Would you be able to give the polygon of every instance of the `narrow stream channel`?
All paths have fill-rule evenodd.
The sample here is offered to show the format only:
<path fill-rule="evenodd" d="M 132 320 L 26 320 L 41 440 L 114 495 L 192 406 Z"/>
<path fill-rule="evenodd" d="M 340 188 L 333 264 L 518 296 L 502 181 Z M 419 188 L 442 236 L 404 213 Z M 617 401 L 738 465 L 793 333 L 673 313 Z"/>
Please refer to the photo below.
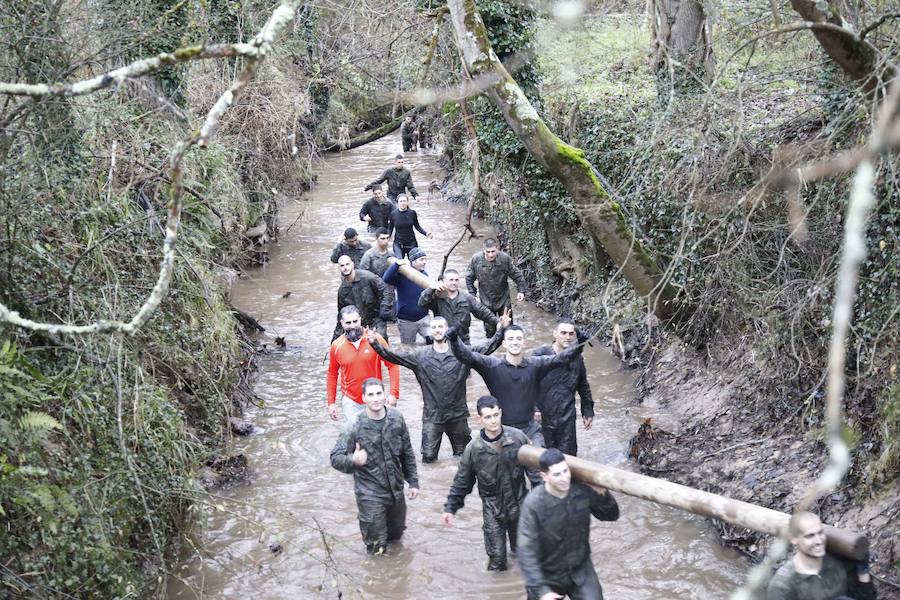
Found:
<path fill-rule="evenodd" d="M 367 558 L 358 531 L 352 478 L 330 468 L 329 453 L 340 430 L 325 414 L 326 355 L 334 325 L 338 269 L 327 258 L 346 226 L 359 227 L 358 209 L 367 196 L 361 189 L 390 165 L 400 146 L 399 136 L 393 135 L 353 151 L 330 156 L 318 165 L 318 185 L 304 202 L 283 207 L 282 224 L 291 224 L 303 209 L 307 213 L 272 250 L 270 264 L 242 276 L 232 288 L 233 304 L 257 317 L 270 334 L 284 336 L 290 349 L 261 356 L 257 391 L 265 406 L 246 411 L 256 430 L 252 436 L 236 439 L 234 451 L 248 456 L 252 482 L 215 493 L 205 517 L 189 540 L 168 590 L 170 599 L 218 598 L 265 599 L 329 597 L 391 599 L 524 598 L 524 587 L 517 567 L 505 573 L 486 573 L 478 492 L 470 496 L 452 528 L 443 528 L 440 513 L 457 464 L 445 439 L 438 463 L 418 466 L 422 495 L 408 506 L 407 530 L 402 543 L 391 547 L 386 557 Z M 618 494 L 623 516 L 615 523 L 592 522 L 593 557 L 607 600 L 665 600 L 725 598 L 741 580 L 747 567 L 739 555 L 720 547 L 704 519 Z M 586 348 L 585 358 L 595 399 L 596 417 L 591 432 L 578 425 L 579 456 L 628 469 L 627 443 L 643 417 L 666 418 L 632 402 L 632 377 L 605 348 Z M 463 208 L 437 199 L 425 202 L 427 183 L 439 175 L 435 154 L 407 153 L 407 162 L 424 200 L 414 205 L 425 228 L 435 232 L 434 240 L 418 240 L 429 255 L 428 273 L 437 274 L 443 254 L 456 238 L 465 215 Z M 409 424 L 417 459 L 421 427 L 421 394 L 412 373 L 402 368 L 400 408 Z M 528 304 L 516 307 L 516 319 L 527 331 L 530 348 L 550 341 L 554 317 Z M 449 263 L 463 273 L 469 257 L 481 247 L 479 239 L 459 246 Z M 470 405 L 487 389 L 474 371 L 468 384 Z M 472 328 L 474 342 L 484 339 L 479 321 Z M 392 343 L 400 343 L 395 327 L 389 329 Z M 476 231 L 486 234 L 489 226 L 478 221 Z"/>

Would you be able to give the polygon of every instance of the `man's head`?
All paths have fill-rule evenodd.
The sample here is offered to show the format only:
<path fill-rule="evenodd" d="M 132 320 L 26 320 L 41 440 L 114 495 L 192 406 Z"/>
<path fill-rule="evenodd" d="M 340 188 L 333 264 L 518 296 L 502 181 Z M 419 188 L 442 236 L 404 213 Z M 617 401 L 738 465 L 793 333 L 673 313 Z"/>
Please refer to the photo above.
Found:
<path fill-rule="evenodd" d="M 553 333 L 554 340 L 557 345 L 562 348 L 565 349 L 571 346 L 576 339 L 576 330 L 574 322 L 568 318 L 562 318 L 558 320 Z"/>
<path fill-rule="evenodd" d="M 371 189 L 372 189 L 373 195 L 376 199 L 376 200 L 380 202 L 384 200 L 384 192 L 382 186 L 379 184 L 374 184 Z"/>
<path fill-rule="evenodd" d="M 549 448 L 543 452 L 539 460 L 539 466 L 542 478 L 548 491 L 556 495 L 564 496 L 568 493 L 571 483 L 571 473 L 562 452 L 555 448 Z"/>
<path fill-rule="evenodd" d="M 419 271 L 423 271 L 427 263 L 427 255 L 425 251 L 419 247 L 415 247 L 408 253 L 408 257 L 412 266 Z"/>
<path fill-rule="evenodd" d="M 502 429 L 501 419 L 502 417 L 502 410 L 500 409 L 498 400 L 494 397 L 489 395 L 481 396 L 477 401 L 476 406 L 479 419 L 484 427 L 486 433 L 491 437 L 495 437 Z"/>
<path fill-rule="evenodd" d="M 355 267 L 353 262 L 351 258 L 346 255 L 339 256 L 338 263 L 337 263 L 341 274 L 344 278 L 348 280 L 352 280 L 355 274 Z"/>
<path fill-rule="evenodd" d="M 350 341 L 355 342 L 361 339 L 363 332 L 361 324 L 361 318 L 358 310 L 354 305 L 349 305 L 342 308 L 340 312 L 340 322 L 346 336 Z"/>
<path fill-rule="evenodd" d="M 376 378 L 366 378 L 362 384 L 362 396 L 368 410 L 374 413 L 379 413 L 383 410 L 385 403 L 385 395 L 382 381 Z"/>
<path fill-rule="evenodd" d="M 412 123 L 412 117 L 411 115 L 407 115 L 404 120 L 408 123 Z"/>
<path fill-rule="evenodd" d="M 492 238 L 486 238 L 483 243 L 483 252 L 485 259 L 489 262 L 495 261 L 498 251 L 498 245 L 496 240 Z"/>
<path fill-rule="evenodd" d="M 395 169 L 399 170 L 403 169 L 404 162 L 404 158 L 402 154 L 397 154 L 395 157 Z"/>
<path fill-rule="evenodd" d="M 399 210 L 404 211 L 408 209 L 409 204 L 409 200 L 405 194 L 398 194 L 396 198 L 397 204 Z"/>
<path fill-rule="evenodd" d="M 503 339 L 503 345 L 506 352 L 513 356 L 517 356 L 522 353 L 525 344 L 524 331 L 519 325 L 511 324 L 504 330 Z"/>
<path fill-rule="evenodd" d="M 436 342 L 441 342 L 445 340 L 448 327 L 448 323 L 444 317 L 437 316 L 432 318 L 429 324 L 430 326 L 430 337 Z"/>
<path fill-rule="evenodd" d="M 358 233 L 357 230 L 351 227 L 346 229 L 344 233 L 344 239 L 349 246 L 353 248 L 357 247 L 359 243 Z"/>
<path fill-rule="evenodd" d="M 387 229 L 383 227 L 378 227 L 375 232 L 375 237 L 376 245 L 381 252 L 385 251 L 389 246 L 390 239 L 390 235 Z"/>
<path fill-rule="evenodd" d="M 449 292 L 454 293 L 459 290 L 460 280 L 460 276 L 458 271 L 454 269 L 448 269 L 444 271 L 443 280 Z"/>
<path fill-rule="evenodd" d="M 811 512 L 802 511 L 792 515 L 789 524 L 789 534 L 791 542 L 799 553 L 810 558 L 822 558 L 825 554 L 825 546 L 826 538 L 823 525 L 819 517 Z"/>

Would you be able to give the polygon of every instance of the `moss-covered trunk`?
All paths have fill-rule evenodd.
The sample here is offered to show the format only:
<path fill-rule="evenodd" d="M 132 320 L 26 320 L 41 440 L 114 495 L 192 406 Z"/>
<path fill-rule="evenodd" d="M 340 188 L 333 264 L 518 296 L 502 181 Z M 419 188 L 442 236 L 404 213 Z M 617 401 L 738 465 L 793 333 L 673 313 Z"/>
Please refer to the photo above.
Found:
<path fill-rule="evenodd" d="M 457 41 L 469 72 L 476 83 L 484 87 L 487 94 L 502 112 L 508 124 L 536 160 L 566 188 L 588 232 L 603 248 L 638 294 L 646 299 L 653 313 L 666 322 L 679 323 L 690 311 L 680 302 L 675 288 L 647 250 L 635 236 L 618 204 L 613 202 L 595 174 L 594 169 L 581 150 L 565 143 L 547 127 L 516 82 L 506 70 L 493 50 L 486 29 L 473 0 L 449 0 L 448 4 Z"/>

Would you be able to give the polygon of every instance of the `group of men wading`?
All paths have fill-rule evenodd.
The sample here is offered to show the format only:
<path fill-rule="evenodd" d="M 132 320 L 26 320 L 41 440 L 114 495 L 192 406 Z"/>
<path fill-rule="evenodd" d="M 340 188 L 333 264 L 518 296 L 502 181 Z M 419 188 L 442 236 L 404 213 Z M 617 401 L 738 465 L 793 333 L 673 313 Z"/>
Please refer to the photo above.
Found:
<path fill-rule="evenodd" d="M 414 500 L 419 494 L 418 471 L 407 425 L 397 406 L 399 395 L 399 366 L 412 370 L 421 388 L 423 403 L 421 462 L 436 462 L 444 434 L 459 462 L 444 508 L 442 522 L 449 527 L 477 483 L 482 505 L 484 541 L 489 571 L 506 571 L 508 550 L 516 554 L 529 599 L 603 599 L 602 590 L 590 556 L 590 518 L 613 522 L 620 516 L 617 502 L 606 489 L 573 481 L 564 454 L 577 454 L 575 395 L 579 395 L 584 429 L 592 428 L 593 401 L 581 350 L 587 339 L 568 318 L 559 320 L 553 331 L 554 342 L 525 355 L 526 332 L 513 322 L 509 278 L 517 284 L 517 302 L 523 301 L 526 282 L 510 258 L 492 239 L 485 240 L 482 251 L 473 256 L 465 275 L 467 291 L 460 290 L 460 273 L 448 268 L 439 281 L 425 288 L 399 273 L 404 264 L 426 275 L 427 253 L 418 246 L 414 229 L 432 237 L 421 225 L 405 194 L 418 195 L 400 154 L 394 166 L 364 189 L 373 193 L 358 214 L 374 238 L 372 245 L 360 240 L 356 230 L 348 227 L 330 259 L 339 266 L 341 281 L 337 296 L 338 321 L 329 353 L 326 400 L 331 419 L 338 421 L 337 391 L 340 386 L 344 428 L 330 455 L 333 468 L 353 475 L 360 530 L 368 553 L 380 555 L 405 532 L 406 499 Z M 830 583 L 826 593 L 803 579 L 811 573 L 810 563 L 801 561 L 789 573 L 776 576 L 773 600 L 846 598 L 848 578 Z M 478 398 L 475 407 L 481 429 L 472 437 L 465 384 L 472 369 L 479 373 L 491 394 Z M 545 448 L 537 470 L 527 469 L 517 461 L 519 449 L 526 443 Z M 468 344 L 472 315 L 483 322 L 487 341 L 479 346 Z M 387 324 L 396 320 L 402 344 L 412 348 L 401 352 L 388 346 Z M 382 379 L 386 367 L 391 385 L 386 392 Z M 813 595 L 782 591 L 813 589 Z M 490 356 L 502 346 L 503 357 Z M 379 185 L 388 182 L 387 198 Z"/>

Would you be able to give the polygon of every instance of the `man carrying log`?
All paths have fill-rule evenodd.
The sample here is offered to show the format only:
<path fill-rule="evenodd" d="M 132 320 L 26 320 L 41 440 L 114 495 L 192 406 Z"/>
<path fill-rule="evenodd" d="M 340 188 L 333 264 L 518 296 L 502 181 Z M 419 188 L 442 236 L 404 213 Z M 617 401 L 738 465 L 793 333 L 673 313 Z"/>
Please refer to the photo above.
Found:
<path fill-rule="evenodd" d="M 590 516 L 602 521 L 616 521 L 619 516 L 619 508 L 615 499 L 606 489 L 571 480 L 571 474 L 563 454 L 557 449 L 548 449 L 540 456 L 539 465 L 544 485 L 533 488 L 524 501 L 518 525 L 518 561 L 524 578 L 528 600 L 559 600 L 567 596 L 572 600 L 603 600 L 602 588 L 590 557 Z"/>
<path fill-rule="evenodd" d="M 430 331 L 430 316 L 427 309 L 421 308 L 418 304 L 418 300 L 423 288 L 412 280 L 400 274 L 399 270 L 402 265 L 409 265 L 424 276 L 428 277 L 425 267 L 427 263 L 427 253 L 420 248 L 416 247 L 409 252 L 408 259 L 401 259 L 390 265 L 381 278 L 386 284 L 394 287 L 397 293 L 396 310 L 401 341 L 405 345 L 415 345 L 418 334 L 426 341 Z"/>
<path fill-rule="evenodd" d="M 398 154 L 395 158 L 395 166 L 385 170 L 383 174 L 377 179 L 365 187 L 363 191 L 368 191 L 373 188 L 375 184 L 381 184 L 387 182 L 388 187 L 387 194 L 388 199 L 395 203 L 398 195 L 409 193 L 414 199 L 417 198 L 418 194 L 412 181 L 410 171 L 404 167 L 404 158 L 402 154 Z"/>
<path fill-rule="evenodd" d="M 418 303 L 420 307 L 432 310 L 434 314 L 444 317 L 457 334 L 464 344 L 469 344 L 471 320 L 472 315 L 485 322 L 486 330 L 489 323 L 495 332 L 499 321 L 498 316 L 485 306 L 474 296 L 459 290 L 460 278 L 458 271 L 448 268 L 444 273 L 443 280 L 424 290 L 419 297 Z"/>
<path fill-rule="evenodd" d="M 577 391 L 580 398 L 582 420 L 585 430 L 590 430 L 594 414 L 593 401 L 583 356 L 579 357 L 568 364 L 552 368 L 541 381 L 537 406 L 541 416 L 541 424 L 546 448 L 557 448 L 565 454 L 577 456 L 575 395 Z M 562 318 L 557 323 L 553 333 L 554 343 L 543 345 L 533 351 L 532 356 L 551 356 L 561 352 L 576 342 L 576 328 L 572 319 Z"/>
<path fill-rule="evenodd" d="M 337 309 L 339 313 L 345 306 L 355 306 L 361 318 L 361 322 L 364 327 L 372 327 L 383 337 L 387 338 L 386 325 L 385 321 L 391 318 L 394 302 L 393 295 L 388 292 L 386 285 L 381 278 L 371 272 L 357 269 L 350 256 L 344 255 L 337 260 L 341 276 L 341 283 L 338 290 L 337 299 Z M 342 332 L 342 328 L 339 315 L 333 338 L 336 339 Z"/>
<path fill-rule="evenodd" d="M 419 488 L 415 459 L 408 430 L 401 413 L 395 409 L 385 407 L 385 396 L 382 381 L 371 378 L 363 382 L 365 409 L 348 431 L 340 436 L 330 455 L 331 465 L 339 471 L 353 475 L 360 530 L 368 553 L 375 555 L 385 554 L 387 542 L 400 539 L 405 529 L 406 507 L 404 496 L 404 480 L 409 484 L 408 497 L 411 501 L 418 496 Z"/>
<path fill-rule="evenodd" d="M 507 536 L 511 552 L 516 552 L 517 528 L 521 504 L 526 494 L 525 469 L 517 460 L 518 449 L 530 441 L 520 430 L 502 426 L 501 417 L 502 411 L 496 398 L 483 395 L 476 404 L 479 419 L 483 427 L 479 434 L 468 443 L 462 456 L 445 505 L 442 519 L 446 526 L 453 526 L 453 515 L 464 506 L 465 497 L 470 494 L 476 482 L 482 503 L 484 543 L 489 558 L 487 571 L 505 571 L 507 567 Z"/>
<path fill-rule="evenodd" d="M 851 574 L 841 561 L 826 552 L 826 537 L 824 527 L 819 517 L 812 512 L 797 512 L 791 517 L 788 527 L 791 542 L 795 549 L 795 554 L 780 567 L 769 582 L 767 600 L 875 600 L 876 594 L 866 561 L 856 563 Z"/>

